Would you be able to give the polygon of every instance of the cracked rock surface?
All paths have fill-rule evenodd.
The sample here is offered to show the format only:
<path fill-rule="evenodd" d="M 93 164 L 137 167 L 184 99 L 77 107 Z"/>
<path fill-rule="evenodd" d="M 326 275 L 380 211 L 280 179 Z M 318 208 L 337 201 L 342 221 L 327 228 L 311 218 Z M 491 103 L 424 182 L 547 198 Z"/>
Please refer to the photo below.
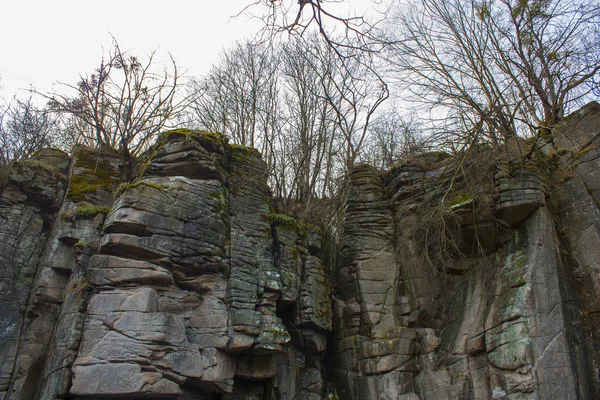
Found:
<path fill-rule="evenodd" d="M 477 186 L 492 193 L 486 198 L 439 189 L 445 181 L 464 188 L 449 159 L 430 153 L 383 173 L 363 164 L 352 169 L 337 209 L 316 225 L 279 212 L 267 184 L 267 166 L 256 150 L 232 145 L 220 134 L 180 129 L 163 133 L 140 161 L 133 180 L 120 155 L 77 146 L 71 155 L 45 148 L 32 159 L 15 163 L 0 194 L 0 399 L 92 399 L 279 400 L 600 399 L 600 171 L 600 105 L 592 103 L 569 117 L 547 137 L 538 138 L 533 152 L 508 153 L 479 168 Z"/>

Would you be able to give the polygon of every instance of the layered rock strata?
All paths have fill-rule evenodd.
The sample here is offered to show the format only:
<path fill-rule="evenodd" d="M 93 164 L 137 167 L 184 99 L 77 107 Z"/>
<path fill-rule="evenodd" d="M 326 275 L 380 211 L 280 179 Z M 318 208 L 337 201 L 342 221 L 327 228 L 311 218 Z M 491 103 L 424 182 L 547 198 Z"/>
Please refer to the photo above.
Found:
<path fill-rule="evenodd" d="M 222 135 L 181 129 L 162 134 L 140 161 L 140 173 L 133 179 L 119 154 L 78 147 L 71 156 L 55 150 L 42 150 L 32 159 L 15 163 L 0 194 L 0 300 L 0 399 L 81 399 L 120 398 L 329 400 L 546 399 L 595 399 L 600 397 L 600 321 L 599 314 L 600 214 L 600 105 L 593 103 L 568 118 L 551 133 L 494 156 L 486 146 L 474 146 L 461 162 L 436 153 L 402 164 L 385 173 L 360 165 L 351 172 L 337 211 L 318 226 L 278 212 L 267 185 L 266 165 L 256 150 L 230 145 Z"/>
<path fill-rule="evenodd" d="M 489 171 L 487 179 L 480 175 L 471 179 L 480 187 L 493 187 L 491 208 L 470 192 L 462 194 L 455 189 L 469 187 L 466 175 L 457 176 L 454 162 L 430 165 L 404 164 L 383 175 L 367 166 L 353 170 L 341 214 L 337 217 L 337 261 L 331 265 L 336 284 L 333 352 L 329 363 L 339 399 L 591 399 L 599 397 L 597 300 L 599 296 L 596 274 L 599 260 L 597 174 L 600 159 L 596 150 L 600 134 L 600 108 L 594 103 L 579 111 L 555 129 L 554 141 L 544 138 L 532 143 L 521 143 L 525 155 L 502 156 Z"/>
<path fill-rule="evenodd" d="M 147 155 L 138 179 L 127 184 L 122 159 L 114 154 L 77 147 L 71 160 L 65 153 L 44 150 L 36 159 L 16 164 L 2 193 L 3 214 L 10 222 L 2 233 L 4 286 L 2 374 L 0 398 L 188 398 L 207 399 L 246 396 L 320 399 L 325 393 L 322 361 L 327 345 L 326 335 L 331 329 L 329 285 L 320 256 L 320 233 L 310 232 L 295 219 L 273 211 L 264 163 L 255 150 L 232 146 L 219 134 L 181 130 L 164 133 Z"/>

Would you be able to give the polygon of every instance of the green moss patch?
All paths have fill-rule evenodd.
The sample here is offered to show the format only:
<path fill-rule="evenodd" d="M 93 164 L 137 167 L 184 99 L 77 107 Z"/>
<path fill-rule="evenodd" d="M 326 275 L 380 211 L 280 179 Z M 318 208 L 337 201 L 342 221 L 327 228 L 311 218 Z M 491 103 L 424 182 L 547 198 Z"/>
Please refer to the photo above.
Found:
<path fill-rule="evenodd" d="M 142 187 L 147 187 L 152 188 L 158 190 L 162 190 L 170 188 L 168 185 L 159 184 L 151 182 L 143 181 L 132 183 L 124 183 L 120 184 L 114 192 L 116 198 L 120 197 L 125 191 Z"/>
<path fill-rule="evenodd" d="M 245 145 L 232 144 L 231 146 L 232 150 L 233 150 L 239 153 L 245 154 L 249 154 L 258 153 L 258 149 L 257 151 L 255 148 L 244 146 Z"/>
<path fill-rule="evenodd" d="M 104 188 L 110 191 L 121 181 L 121 173 L 115 169 L 112 163 L 105 158 L 112 156 L 109 154 L 101 154 L 97 152 L 89 150 L 81 150 L 76 154 L 74 167 L 80 169 L 77 174 L 72 176 L 69 185 L 67 197 L 71 201 L 78 202 L 86 200 L 86 195 L 95 192 L 100 189 Z"/>
<path fill-rule="evenodd" d="M 75 156 L 75 167 L 83 168 L 85 173 L 89 173 L 99 177 L 100 178 L 109 178 L 118 173 L 114 168 L 110 161 L 106 158 L 118 156 L 111 153 L 106 153 L 89 150 L 79 150 Z"/>
<path fill-rule="evenodd" d="M 238 165 L 242 165 L 249 162 L 253 158 L 261 158 L 261 154 L 258 150 L 254 148 L 241 145 L 234 144 L 229 147 L 230 151 L 230 157 L 231 161 L 238 164 Z"/>
<path fill-rule="evenodd" d="M 503 272 L 507 279 L 508 284 L 512 287 L 519 287 L 524 285 L 528 282 L 527 271 L 527 256 L 525 250 L 522 248 L 518 248 L 516 252 L 507 255 L 504 261 Z"/>
<path fill-rule="evenodd" d="M 96 192 L 99 186 L 91 180 L 83 176 L 73 176 L 69 183 L 69 187 L 67 195 L 68 199 L 76 202 L 85 200 L 85 194 Z"/>
<path fill-rule="evenodd" d="M 583 156 L 591 151 L 599 149 L 598 148 L 598 146 L 594 144 L 590 144 L 590 145 L 584 147 L 575 153 L 575 156 L 577 159 Z"/>
<path fill-rule="evenodd" d="M 215 145 L 222 148 L 228 145 L 228 138 L 224 134 L 200 130 L 186 129 L 174 129 L 161 133 L 158 141 L 163 144 L 168 142 L 182 140 L 194 140 L 202 144 Z"/>
<path fill-rule="evenodd" d="M 58 179 L 62 180 L 66 180 L 66 176 L 54 167 L 45 163 L 38 161 L 39 160 L 25 159 L 14 164 L 17 166 L 35 168 L 39 168 L 44 170 L 48 172 L 53 176 Z"/>
<path fill-rule="evenodd" d="M 101 214 L 105 215 L 109 213 L 111 209 L 110 207 L 100 206 L 95 206 L 85 203 L 77 205 L 75 208 L 70 209 L 62 214 L 63 219 L 72 221 L 80 219 L 91 219 Z"/>
<path fill-rule="evenodd" d="M 469 193 L 458 193 L 455 197 L 450 203 L 448 207 L 449 212 L 469 209 L 471 209 L 474 207 L 474 203 L 473 195 Z"/>
<path fill-rule="evenodd" d="M 175 129 L 164 132 L 162 132 L 159 137 L 159 141 L 164 143 L 165 142 L 176 141 L 181 139 L 185 139 L 189 134 L 193 132 L 191 129 Z"/>
<path fill-rule="evenodd" d="M 84 249 L 90 246 L 90 244 L 88 242 L 84 241 L 77 241 L 79 242 L 75 243 L 74 248 L 83 249 Z"/>
<path fill-rule="evenodd" d="M 286 229 L 291 230 L 298 230 L 301 226 L 300 222 L 296 219 L 292 217 L 285 214 L 272 213 L 264 214 L 264 218 L 268 221 L 273 225 Z"/>
<path fill-rule="evenodd" d="M 210 200 L 214 200 L 212 207 L 214 213 L 227 218 L 229 212 L 228 199 L 227 193 L 225 189 L 211 193 L 209 196 Z"/>

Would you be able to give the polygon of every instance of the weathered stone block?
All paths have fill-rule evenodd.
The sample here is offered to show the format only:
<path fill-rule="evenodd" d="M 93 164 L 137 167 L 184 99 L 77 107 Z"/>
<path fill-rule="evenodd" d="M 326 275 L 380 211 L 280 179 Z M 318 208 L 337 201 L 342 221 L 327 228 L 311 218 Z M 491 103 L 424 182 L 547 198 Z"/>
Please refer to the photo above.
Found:
<path fill-rule="evenodd" d="M 77 396 L 129 396 L 134 395 L 141 398 L 154 398 L 157 396 L 174 396 L 181 395 L 181 390 L 178 384 L 163 377 L 162 374 L 154 372 L 144 372 L 140 365 L 127 363 L 121 364 L 104 364 L 77 366 L 73 368 L 74 375 L 73 380 L 73 384 L 70 394 Z"/>

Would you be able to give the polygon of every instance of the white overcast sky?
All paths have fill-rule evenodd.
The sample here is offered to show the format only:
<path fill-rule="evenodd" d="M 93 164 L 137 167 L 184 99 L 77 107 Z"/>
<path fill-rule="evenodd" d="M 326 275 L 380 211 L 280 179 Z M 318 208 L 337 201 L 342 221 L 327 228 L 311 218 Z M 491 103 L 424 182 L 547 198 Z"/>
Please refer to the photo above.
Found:
<path fill-rule="evenodd" d="M 0 0 L 0 71 L 2 91 L 5 97 L 12 97 L 12 93 L 18 88 L 27 89 L 33 84 L 37 90 L 49 90 L 55 81 L 75 83 L 80 73 L 91 72 L 100 62 L 104 49 L 110 48 L 112 35 L 116 38 L 123 50 L 130 50 L 139 55 L 157 48 L 169 51 L 182 69 L 188 70 L 188 74 L 194 76 L 205 72 L 218 57 L 219 52 L 237 39 L 245 39 L 260 29 L 259 22 L 243 16 L 231 18 L 248 4 L 248 0 L 211 1 L 207 0 L 160 0 L 103 0 L 99 1 L 77 0 Z"/>
<path fill-rule="evenodd" d="M 39 91 L 51 90 L 53 82 L 75 83 L 80 74 L 93 71 L 100 61 L 104 50 L 111 47 L 111 33 L 117 40 L 123 50 L 131 50 L 134 54 L 141 55 L 159 47 L 170 52 L 182 70 L 187 70 L 187 76 L 197 76 L 208 70 L 223 48 L 227 48 L 237 39 L 243 40 L 254 36 L 261 26 L 260 22 L 245 16 L 232 18 L 253 0 L 168 0 L 102 0 L 98 1 L 82 0 L 0 0 L 0 77 L 1 95 L 8 100 L 19 89 L 27 89 L 32 85 Z M 368 4 L 370 0 L 346 0 L 346 7 Z"/>

